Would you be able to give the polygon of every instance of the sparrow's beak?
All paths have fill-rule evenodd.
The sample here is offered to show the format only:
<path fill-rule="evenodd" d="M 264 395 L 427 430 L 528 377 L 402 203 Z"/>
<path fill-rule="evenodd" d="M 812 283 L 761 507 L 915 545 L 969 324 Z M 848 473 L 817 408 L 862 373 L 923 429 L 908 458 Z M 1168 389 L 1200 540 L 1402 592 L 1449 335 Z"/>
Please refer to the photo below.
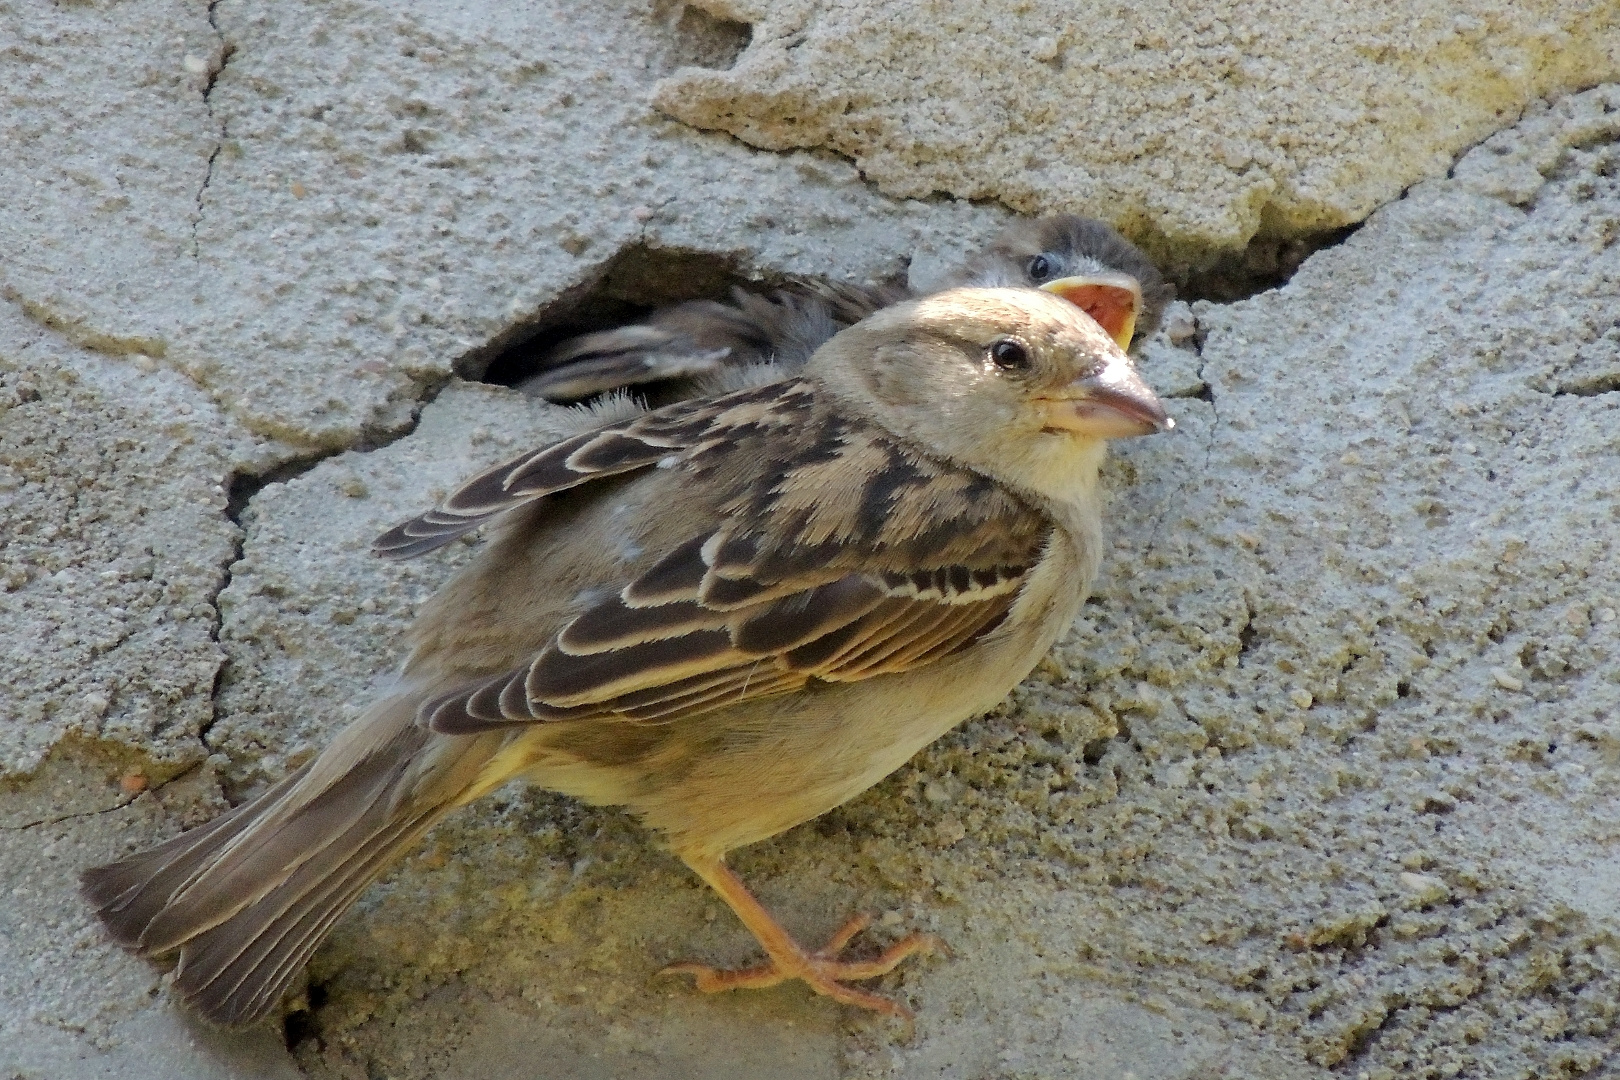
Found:
<path fill-rule="evenodd" d="M 1174 424 L 1157 397 L 1135 371 L 1127 357 L 1122 354 L 1111 358 L 1100 371 L 1072 382 L 1044 400 L 1046 429 L 1066 431 L 1094 438 L 1123 438 L 1170 430 Z"/>
<path fill-rule="evenodd" d="M 1042 285 L 1041 289 L 1055 294 L 1079 307 L 1095 320 L 1124 349 L 1129 350 L 1138 313 L 1142 305 L 1141 286 L 1134 278 L 1125 274 L 1097 274 L 1062 278 Z"/>

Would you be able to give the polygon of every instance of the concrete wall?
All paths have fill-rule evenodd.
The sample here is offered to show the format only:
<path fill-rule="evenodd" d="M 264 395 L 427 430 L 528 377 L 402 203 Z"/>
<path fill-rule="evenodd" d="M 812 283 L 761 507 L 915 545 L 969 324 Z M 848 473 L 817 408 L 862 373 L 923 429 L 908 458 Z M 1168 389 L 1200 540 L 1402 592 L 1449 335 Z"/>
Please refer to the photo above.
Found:
<path fill-rule="evenodd" d="M 1611 3 L 1215 5 L 905 3 L 280 4 L 13 3 L 0 23 L 0 658 L 0 1064 L 20 1077 L 248 1077 L 1545 1077 L 1620 1070 L 1620 618 L 1620 17 Z M 792 274 L 928 279 L 1016 210 L 1094 213 L 1141 239 L 1197 294 L 1230 296 L 1365 220 L 1277 289 L 1181 308 L 1142 360 L 1179 420 L 1176 434 L 1123 446 L 1110 468 L 1112 550 L 1086 616 L 1003 710 L 965 726 L 858 801 L 735 860 L 790 925 L 812 939 L 858 907 L 943 934 L 954 951 L 884 980 L 920 1011 L 914 1033 L 793 989 L 704 999 L 651 973 L 683 956 L 746 960 L 754 946 L 721 905 L 622 817 L 514 788 L 452 819 L 338 927 L 288 1027 L 228 1036 L 197 1025 L 165 1000 L 161 972 L 106 945 L 72 893 L 77 870 L 200 822 L 307 757 L 397 662 L 399 629 L 472 548 L 395 566 L 369 557 L 368 540 L 478 467 L 558 431 L 559 412 L 477 379 L 506 345 L 609 302 L 654 302 Z"/>

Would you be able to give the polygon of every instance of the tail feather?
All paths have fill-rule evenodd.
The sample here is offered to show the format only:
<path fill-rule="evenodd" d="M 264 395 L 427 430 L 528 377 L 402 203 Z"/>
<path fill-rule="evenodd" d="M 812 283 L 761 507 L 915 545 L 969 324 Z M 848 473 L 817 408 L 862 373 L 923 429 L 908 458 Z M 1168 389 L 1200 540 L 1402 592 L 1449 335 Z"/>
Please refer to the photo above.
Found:
<path fill-rule="evenodd" d="M 336 921 L 359 897 L 375 877 L 385 869 L 397 848 L 390 847 L 347 874 L 339 887 L 319 905 L 311 905 L 286 936 L 287 940 L 281 949 L 285 954 L 278 962 L 260 964 L 232 995 L 243 1002 L 243 1008 L 262 1016 L 283 996 L 289 982 L 300 971 Z M 411 846 L 431 825 L 437 817 L 426 821 L 399 844 L 399 848 Z"/>
<path fill-rule="evenodd" d="M 319 867 L 338 865 L 369 840 L 378 810 L 386 813 L 387 796 L 409 762 L 409 754 L 424 741 L 423 734 L 413 731 L 378 748 L 335 782 L 305 799 L 295 787 L 238 834 L 225 841 L 201 876 L 171 898 L 145 929 L 139 942 L 143 952 L 163 953 L 232 918 L 270 894 L 284 896 L 306 863 Z M 207 912 L 209 922 L 199 922 L 199 913 Z"/>
<path fill-rule="evenodd" d="M 150 955 L 164 951 L 149 947 L 144 940 L 147 929 L 169 904 L 212 866 L 221 848 L 242 833 L 291 790 L 308 771 L 308 765 L 294 772 L 253 801 L 237 807 L 203 825 L 183 833 L 155 847 L 108 865 L 91 868 L 81 873 L 81 890 L 119 945 Z"/>
<path fill-rule="evenodd" d="M 315 760 L 251 802 L 151 850 L 83 873 L 83 891 L 116 941 L 146 956 L 181 950 L 174 987 L 209 1020 L 232 1026 L 251 1024 L 268 1015 L 334 923 L 373 880 L 447 812 L 487 787 L 485 771 L 504 737 L 445 737 L 414 726 L 414 701 L 396 698 L 369 711 Z"/>
<path fill-rule="evenodd" d="M 354 868 L 372 863 L 371 854 L 392 854 L 398 846 L 394 843 L 409 823 L 378 822 L 381 815 L 374 806 L 360 821 L 322 844 L 319 850 L 285 873 L 284 879 L 212 926 L 201 927 L 186 938 L 181 973 L 188 976 L 188 983 L 198 986 L 214 981 L 234 965 L 257 962 L 277 948 L 289 917 L 293 918 L 312 905 L 318 906 Z M 281 865 L 287 861 L 271 849 L 264 854 L 268 865 Z"/>
<path fill-rule="evenodd" d="M 289 904 L 281 902 L 281 889 L 267 896 L 260 904 L 283 908 L 272 915 L 250 907 L 231 920 L 200 935 L 185 945 L 174 987 L 188 1003 L 213 1020 L 233 1026 L 252 1024 L 270 1013 L 331 928 L 373 880 L 443 814 L 428 812 L 373 839 L 367 855 L 340 865 L 336 872 L 313 883 Z"/>

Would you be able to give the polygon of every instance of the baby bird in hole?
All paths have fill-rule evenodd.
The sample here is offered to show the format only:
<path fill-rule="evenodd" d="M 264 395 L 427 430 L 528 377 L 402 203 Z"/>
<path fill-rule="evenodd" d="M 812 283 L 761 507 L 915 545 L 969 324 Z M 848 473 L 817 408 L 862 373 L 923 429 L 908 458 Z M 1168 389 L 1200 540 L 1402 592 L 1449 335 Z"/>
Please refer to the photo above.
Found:
<path fill-rule="evenodd" d="M 906 935 L 872 960 L 843 959 L 843 947 L 868 923 L 852 919 L 821 949 L 801 947 L 724 863 L 727 853 L 813 818 L 863 792 L 954 726 L 997 705 L 1071 624 L 1097 571 L 1103 547 L 1098 474 L 1108 440 L 1166 430 L 1172 422 L 1116 341 L 1072 303 L 1034 289 L 962 288 L 888 306 L 832 338 L 796 373 L 773 383 L 641 413 L 528 452 L 475 476 L 434 509 L 383 534 L 374 547 L 389 558 L 416 557 L 490 522 L 495 535 L 421 611 L 398 683 L 313 759 L 250 802 L 154 848 L 83 873 L 84 893 L 115 940 L 144 956 L 179 952 L 173 991 L 212 1022 L 243 1026 L 267 1017 L 330 928 L 371 882 L 446 814 L 518 777 L 591 803 L 626 807 L 726 901 L 763 947 L 765 961 L 740 971 L 676 963 L 703 991 L 763 987 L 793 978 L 838 1001 L 904 1017 L 902 1005 L 854 985 L 938 944 L 927 934 Z"/>
<path fill-rule="evenodd" d="M 865 286 L 807 281 L 764 295 L 734 289 L 731 303 L 695 299 L 656 310 L 643 322 L 567 339 L 548 350 L 536 361 L 539 370 L 516 384 L 524 392 L 558 402 L 576 402 L 616 389 L 633 388 L 659 402 L 758 385 L 799 371 L 814 351 L 838 332 L 882 308 L 914 296 L 901 284 Z M 1055 215 L 1036 220 L 1019 220 L 950 275 L 941 287 L 1036 287 L 1055 293 L 1083 308 L 1127 351 L 1135 336 L 1151 336 L 1175 292 L 1146 255 L 1104 222 L 1073 215 Z"/>

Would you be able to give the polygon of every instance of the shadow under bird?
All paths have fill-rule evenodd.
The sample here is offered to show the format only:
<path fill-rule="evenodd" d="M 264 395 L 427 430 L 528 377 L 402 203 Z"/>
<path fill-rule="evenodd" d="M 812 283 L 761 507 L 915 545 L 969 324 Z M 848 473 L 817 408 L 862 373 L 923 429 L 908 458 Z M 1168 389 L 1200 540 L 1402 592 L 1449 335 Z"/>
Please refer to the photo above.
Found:
<path fill-rule="evenodd" d="M 641 413 L 521 455 L 474 477 L 436 508 L 387 532 L 374 545 L 384 556 L 414 557 L 491 522 L 492 539 L 421 611 L 398 684 L 313 759 L 255 799 L 158 847 L 83 873 L 83 891 L 115 940 L 143 955 L 179 954 L 172 990 L 212 1022 L 243 1026 L 268 1016 L 330 928 L 364 889 L 444 815 L 518 777 L 595 804 L 625 806 L 729 904 L 765 950 L 765 961 L 740 971 L 677 963 L 705 992 L 798 980 L 841 1002 L 902 1016 L 904 1006 L 855 985 L 938 943 L 911 933 L 868 961 L 841 957 L 866 920 L 851 920 L 821 949 L 801 947 L 725 865 L 726 853 L 812 819 L 869 788 L 956 724 L 996 706 L 1070 626 L 1096 574 L 1103 549 L 1098 471 L 1108 440 L 1166 430 L 1172 423 L 1115 340 L 1073 305 L 1037 289 L 963 288 L 889 306 L 831 339 L 795 374 L 766 385 Z"/>
<path fill-rule="evenodd" d="M 541 370 L 516 384 L 525 393 L 560 402 L 574 402 L 617 389 L 638 388 L 665 400 L 742 388 L 798 372 L 814 351 L 840 331 L 880 309 L 915 297 L 905 286 L 802 282 L 764 296 L 735 289 L 731 303 L 697 299 L 657 310 L 643 322 L 571 338 L 552 348 L 537 362 Z M 1151 335 L 1175 292 L 1146 255 L 1104 222 L 1074 215 L 1055 215 L 1031 221 L 1018 220 L 948 276 L 941 288 L 1028 286 L 1054 292 L 1088 313 L 1127 351 L 1134 337 Z"/>

